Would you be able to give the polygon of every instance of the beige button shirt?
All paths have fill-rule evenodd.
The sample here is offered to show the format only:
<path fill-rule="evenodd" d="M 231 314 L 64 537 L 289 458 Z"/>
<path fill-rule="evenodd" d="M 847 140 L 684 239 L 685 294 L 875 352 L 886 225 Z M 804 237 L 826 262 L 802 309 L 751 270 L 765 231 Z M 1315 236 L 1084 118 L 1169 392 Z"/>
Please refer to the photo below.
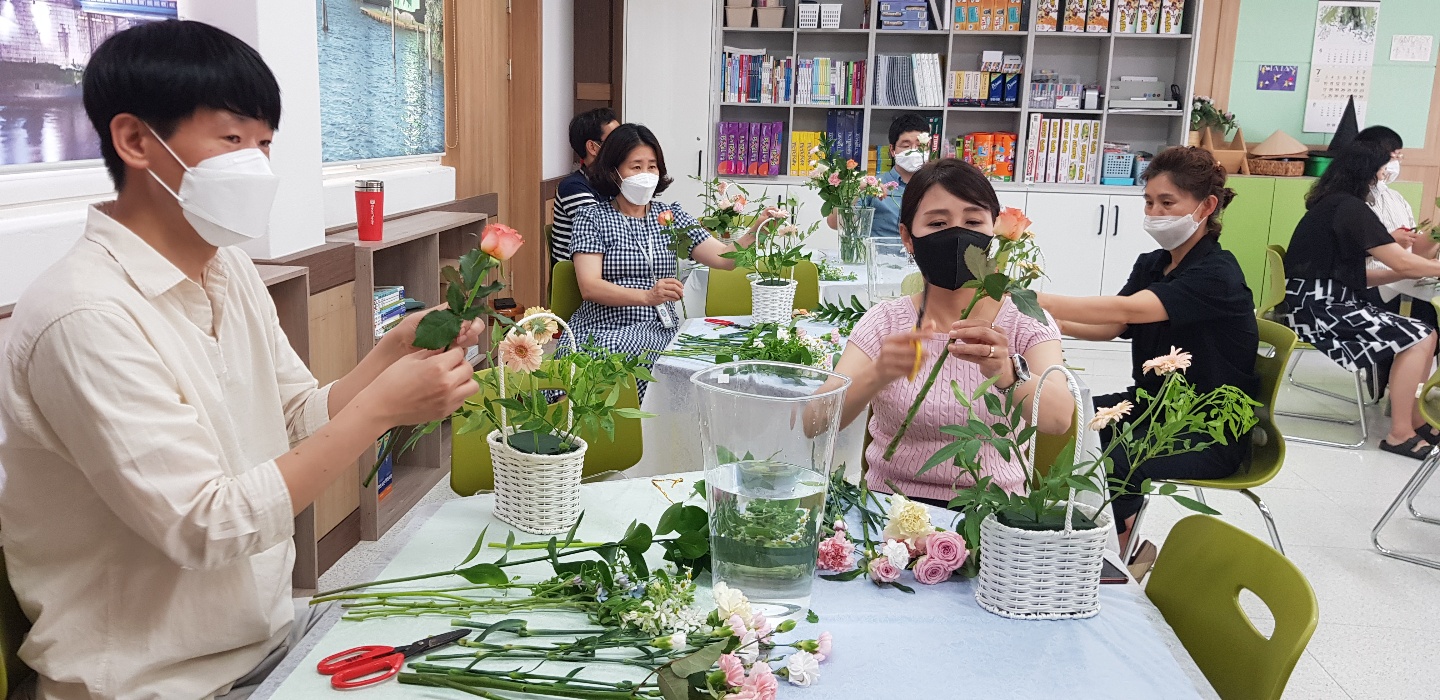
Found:
<path fill-rule="evenodd" d="M 12 586 L 34 626 L 19 653 L 39 673 L 41 698 L 204 698 L 224 691 L 284 640 L 292 621 L 293 513 L 289 494 L 274 460 L 328 420 L 328 396 L 287 343 L 266 288 L 246 255 L 232 248 L 221 249 L 206 269 L 203 287 L 190 279 L 141 239 L 104 213 L 103 207 L 90 210 L 85 234 L 65 258 L 39 277 L 17 304 L 0 367 L 0 462 L 8 478 L 0 498 L 0 532 Z"/>

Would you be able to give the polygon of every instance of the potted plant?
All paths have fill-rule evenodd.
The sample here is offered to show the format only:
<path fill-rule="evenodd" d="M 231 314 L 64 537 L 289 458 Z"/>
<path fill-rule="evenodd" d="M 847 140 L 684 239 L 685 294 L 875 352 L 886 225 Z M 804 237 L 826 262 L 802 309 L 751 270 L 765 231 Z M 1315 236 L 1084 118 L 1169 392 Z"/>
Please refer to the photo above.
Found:
<path fill-rule="evenodd" d="M 837 213 L 840 225 L 841 261 L 845 264 L 858 264 L 864 261 L 865 239 L 869 237 L 875 210 L 871 207 L 857 207 L 856 203 L 863 197 L 883 198 L 898 186 L 894 183 L 881 184 L 877 177 L 865 173 L 854 159 L 843 160 L 836 152 L 833 140 L 823 136 L 820 145 L 812 149 L 811 153 L 816 156 L 806 185 L 819 193 L 822 201 L 821 216 L 826 218 L 833 212 Z"/>
<path fill-rule="evenodd" d="M 738 268 L 755 270 L 750 276 L 752 292 L 752 318 L 755 323 L 784 324 L 791 319 L 797 282 L 793 277 L 793 269 L 802 260 L 809 259 L 809 253 L 803 250 L 803 243 L 815 230 L 819 224 L 812 224 L 808 230 L 802 231 L 794 222 L 799 201 L 789 198 L 788 209 L 774 208 L 769 210 L 770 217 L 756 232 L 755 239 L 750 246 L 737 246 L 736 250 L 723 254 L 723 258 L 734 259 Z"/>
<path fill-rule="evenodd" d="M 591 345 L 579 346 L 564 320 L 546 311 L 529 315 L 504 332 L 496 347 L 497 367 L 478 376 L 483 390 L 493 390 L 497 400 L 467 404 L 454 417 L 465 422 L 456 431 L 461 434 L 494 425 L 487 437 L 495 476 L 495 516 L 526 532 L 549 534 L 567 531 L 580 517 L 579 490 L 587 443 L 578 433 L 604 433 L 613 440 L 616 419 L 654 417 L 638 409 L 616 406 L 624 386 L 636 380 L 655 381 L 638 356 L 616 353 Z M 543 346 L 556 337 L 563 326 L 571 352 L 548 360 L 543 359 Z M 552 402 L 547 394 L 556 388 L 564 391 L 564 401 Z"/>
<path fill-rule="evenodd" d="M 985 410 L 1000 419 L 993 426 L 977 420 L 941 429 L 956 438 L 928 460 L 920 472 L 951 462 L 973 475 L 974 485 L 959 490 L 949 505 L 963 513 L 962 535 L 971 554 L 962 571 L 978 577 L 975 595 L 980 606 L 1000 616 L 1028 619 L 1088 618 L 1098 612 L 1098 588 L 1104 550 L 1112 523 L 1108 507 L 1116 496 L 1134 492 L 1124 477 L 1113 473 L 1112 452 L 1122 448 L 1135 467 L 1155 458 L 1196 451 L 1244 437 L 1256 423 L 1253 408 L 1259 405 L 1235 387 L 1223 386 L 1201 395 L 1186 379 L 1183 370 L 1190 365 L 1190 355 L 1172 347 L 1172 353 L 1146 362 L 1145 369 L 1166 377 L 1155 396 L 1137 387 L 1140 413 L 1125 421 L 1135 407 L 1126 402 L 1099 411 L 1088 427 L 1094 431 L 1118 422 L 1110 443 L 1098 456 L 1083 459 L 1072 440 L 1043 475 L 1034 463 L 1040 389 L 1050 372 L 1063 372 L 1075 399 L 1079 421 L 1080 392 L 1073 375 L 1059 365 L 1043 372 L 1029 423 L 1023 421 L 1022 406 L 1009 395 L 1002 398 L 990 390 L 993 379 L 968 394 L 954 387 L 955 399 L 972 411 Z M 986 446 L 1020 462 L 1028 476 L 1026 494 L 1009 493 L 980 473 L 979 452 Z M 1195 500 L 1178 495 L 1175 484 L 1156 487 L 1148 480 L 1138 486 L 1139 494 L 1167 496 L 1186 508 L 1215 515 L 1216 511 Z M 1094 493 L 1102 503 L 1097 507 L 1079 502 L 1078 493 Z"/>
<path fill-rule="evenodd" d="M 1226 136 L 1238 126 L 1237 122 L 1233 113 L 1219 109 L 1209 97 L 1203 96 L 1195 96 L 1192 102 L 1190 121 L 1190 130 L 1188 138 L 1188 146 L 1201 146 L 1201 130 L 1205 128 L 1219 129 Z"/>

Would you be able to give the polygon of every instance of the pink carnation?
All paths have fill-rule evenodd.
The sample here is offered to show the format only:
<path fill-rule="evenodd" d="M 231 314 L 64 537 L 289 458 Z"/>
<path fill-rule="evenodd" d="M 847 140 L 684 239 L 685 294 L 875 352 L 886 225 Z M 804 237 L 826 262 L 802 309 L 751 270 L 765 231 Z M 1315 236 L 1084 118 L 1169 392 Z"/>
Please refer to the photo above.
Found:
<path fill-rule="evenodd" d="M 871 579 L 877 584 L 882 584 L 893 583 L 899 579 L 901 571 L 897 566 L 886 557 L 877 557 L 869 562 L 869 574 Z"/>
<path fill-rule="evenodd" d="M 775 700 L 778 683 L 768 663 L 758 662 L 751 667 L 749 675 L 746 679 L 741 693 L 750 693 L 753 700 Z"/>
<path fill-rule="evenodd" d="M 955 569 L 943 562 L 926 555 L 917 560 L 913 568 L 913 572 L 917 582 L 926 585 L 933 585 L 941 583 L 949 579 Z"/>
<path fill-rule="evenodd" d="M 829 178 L 828 181 L 831 186 L 839 186 L 841 182 L 841 179 L 838 173 L 832 173 Z"/>
<path fill-rule="evenodd" d="M 726 654 L 721 656 L 718 662 L 719 668 L 725 673 L 725 681 L 728 686 L 732 688 L 739 688 L 745 683 L 745 671 L 742 662 L 733 654 Z"/>
<path fill-rule="evenodd" d="M 817 644 L 817 649 L 814 655 L 817 661 L 824 662 L 827 657 L 831 655 L 833 640 L 832 635 L 828 632 L 822 632 L 818 635 Z"/>
<path fill-rule="evenodd" d="M 963 538 L 956 532 L 945 531 L 932 533 L 928 536 L 925 544 L 927 555 L 932 559 L 944 564 L 952 569 L 958 569 L 963 563 L 968 554 Z"/>
<path fill-rule="evenodd" d="M 738 614 L 732 614 L 726 623 L 736 638 L 742 638 L 748 630 L 746 623 Z"/>
<path fill-rule="evenodd" d="M 755 632 L 757 638 L 761 640 L 767 639 L 773 632 L 773 628 L 766 617 L 762 614 L 757 612 L 753 615 L 750 628 Z"/>
<path fill-rule="evenodd" d="M 838 572 L 848 571 L 854 568 L 855 562 L 853 554 L 854 547 L 841 530 L 833 536 L 821 541 L 818 548 L 818 567 L 824 571 Z"/>

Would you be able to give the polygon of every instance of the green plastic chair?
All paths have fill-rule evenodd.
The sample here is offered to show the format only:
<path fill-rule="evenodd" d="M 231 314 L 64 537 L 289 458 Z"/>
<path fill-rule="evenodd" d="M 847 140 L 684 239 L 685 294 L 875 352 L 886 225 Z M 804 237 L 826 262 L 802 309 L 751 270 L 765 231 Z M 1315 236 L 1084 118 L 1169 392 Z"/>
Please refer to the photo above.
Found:
<path fill-rule="evenodd" d="M 557 261 L 552 268 L 549 307 L 554 314 L 568 321 L 581 304 L 583 300 L 576 275 L 573 261 Z"/>
<path fill-rule="evenodd" d="M 1283 261 L 1284 247 L 1273 245 L 1266 249 L 1266 266 L 1265 287 L 1262 292 L 1257 312 L 1257 318 L 1271 318 L 1273 310 L 1284 301 L 1286 290 L 1286 280 Z"/>
<path fill-rule="evenodd" d="M 727 270 L 711 268 L 707 284 L 705 312 L 707 316 L 739 316 L 750 315 L 752 310 L 750 281 L 747 276 L 754 271 L 746 269 Z M 793 307 L 797 309 L 813 310 L 820 302 L 818 282 L 819 278 L 818 267 L 811 261 L 802 261 L 796 266 L 794 275 L 798 282 Z"/>
<path fill-rule="evenodd" d="M 1274 548 L 1283 554 L 1283 547 L 1270 510 L 1263 500 L 1252 490 L 1274 479 L 1285 462 L 1286 440 L 1273 420 L 1272 412 L 1279 395 L 1282 377 L 1297 343 L 1297 336 L 1292 330 L 1280 324 L 1263 319 L 1257 319 L 1261 352 L 1256 356 L 1256 371 L 1260 379 L 1260 399 L 1264 405 L 1256 411 L 1258 433 L 1249 438 L 1253 440 L 1251 458 L 1230 476 L 1218 479 L 1196 480 L 1175 480 L 1170 482 L 1194 487 L 1198 500 L 1204 501 L 1203 488 L 1238 491 L 1248 497 L 1256 506 L 1264 519 Z M 1138 535 L 1144 512 L 1143 507 L 1136 519 L 1130 541 L 1130 551 L 1126 552 L 1127 562 L 1142 540 Z"/>
<path fill-rule="evenodd" d="M 453 491 L 462 496 L 493 490 L 494 480 L 492 460 L 486 437 L 495 426 L 487 420 L 478 430 L 462 434 L 458 431 L 463 421 L 451 420 L 452 437 L 451 486 Z M 591 434 L 581 429 L 578 435 L 588 443 L 581 477 L 588 477 L 603 473 L 624 471 L 638 463 L 643 455 L 643 437 L 640 419 L 617 418 L 613 442 L 601 432 Z M 493 389 L 484 381 L 496 368 L 489 368 L 476 373 L 477 380 L 481 382 L 482 391 L 466 401 L 467 405 L 474 406 L 497 398 Z M 622 387 L 621 396 L 616 405 L 623 408 L 640 408 L 637 386 L 631 381 Z M 537 387 L 533 378 L 516 377 L 516 389 L 531 390 Z M 538 389 L 561 388 L 559 380 L 541 381 Z"/>
<path fill-rule="evenodd" d="M 0 661 L 0 697 L 5 697 L 29 677 L 33 672 L 18 658 L 18 651 L 32 625 L 21 609 L 8 580 L 8 574 L 3 556 L 0 556 Z"/>
<path fill-rule="evenodd" d="M 1421 522 L 1440 525 L 1440 517 L 1423 513 L 1417 509 L 1414 502 L 1416 497 L 1426 486 L 1440 466 L 1440 450 L 1432 450 L 1421 463 L 1412 477 L 1401 490 L 1372 529 L 1371 544 L 1381 555 L 1440 570 L 1440 560 L 1419 555 L 1391 550 L 1380 542 L 1379 535 L 1403 503 L 1412 517 Z M 1419 407 L 1422 417 L 1432 426 L 1440 428 L 1440 400 L 1430 398 L 1431 390 L 1440 387 L 1440 370 L 1436 370 L 1421 388 Z M 1440 303 L 1436 303 L 1436 309 L 1440 312 Z"/>
<path fill-rule="evenodd" d="M 1211 516 L 1193 515 L 1174 525 L 1149 575 L 1146 592 L 1222 700 L 1279 700 L 1295 666 L 1318 624 L 1318 605 L 1312 587 L 1295 564 L 1251 534 Z M 1267 605 L 1274 617 L 1274 631 L 1267 640 L 1239 605 L 1240 591 L 1249 589 Z"/>
<path fill-rule="evenodd" d="M 913 295 L 922 292 L 924 288 L 924 279 L 922 274 L 918 272 L 913 272 L 906 275 L 902 280 L 900 290 L 902 295 Z"/>
<path fill-rule="evenodd" d="M 820 304 L 819 277 L 818 267 L 814 262 L 807 260 L 801 260 L 794 269 L 793 275 L 797 282 L 797 286 L 793 304 L 794 309 L 814 310 Z"/>

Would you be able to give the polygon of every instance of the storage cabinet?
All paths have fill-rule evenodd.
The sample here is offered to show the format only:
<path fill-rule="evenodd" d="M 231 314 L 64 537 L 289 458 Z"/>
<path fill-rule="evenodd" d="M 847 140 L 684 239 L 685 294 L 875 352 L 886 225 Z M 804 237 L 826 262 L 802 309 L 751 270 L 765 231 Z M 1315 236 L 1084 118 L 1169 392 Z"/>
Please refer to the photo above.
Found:
<path fill-rule="evenodd" d="M 1026 207 L 1044 254 L 1047 279 L 1041 283 L 1045 292 L 1074 296 L 1114 295 L 1123 287 L 1138 256 L 1156 248 L 1155 243 L 1143 229 L 1144 203 L 1140 195 L 1119 195 L 1030 192 L 1026 201 Z"/>
<path fill-rule="evenodd" d="M 1111 195 L 1109 201 L 1105 255 L 1105 262 L 1101 284 L 1101 293 L 1105 295 L 1116 295 L 1126 283 L 1137 259 L 1140 255 L 1154 251 L 1159 247 L 1154 240 L 1143 228 L 1145 206 L 1143 196 L 1119 196 Z"/>

